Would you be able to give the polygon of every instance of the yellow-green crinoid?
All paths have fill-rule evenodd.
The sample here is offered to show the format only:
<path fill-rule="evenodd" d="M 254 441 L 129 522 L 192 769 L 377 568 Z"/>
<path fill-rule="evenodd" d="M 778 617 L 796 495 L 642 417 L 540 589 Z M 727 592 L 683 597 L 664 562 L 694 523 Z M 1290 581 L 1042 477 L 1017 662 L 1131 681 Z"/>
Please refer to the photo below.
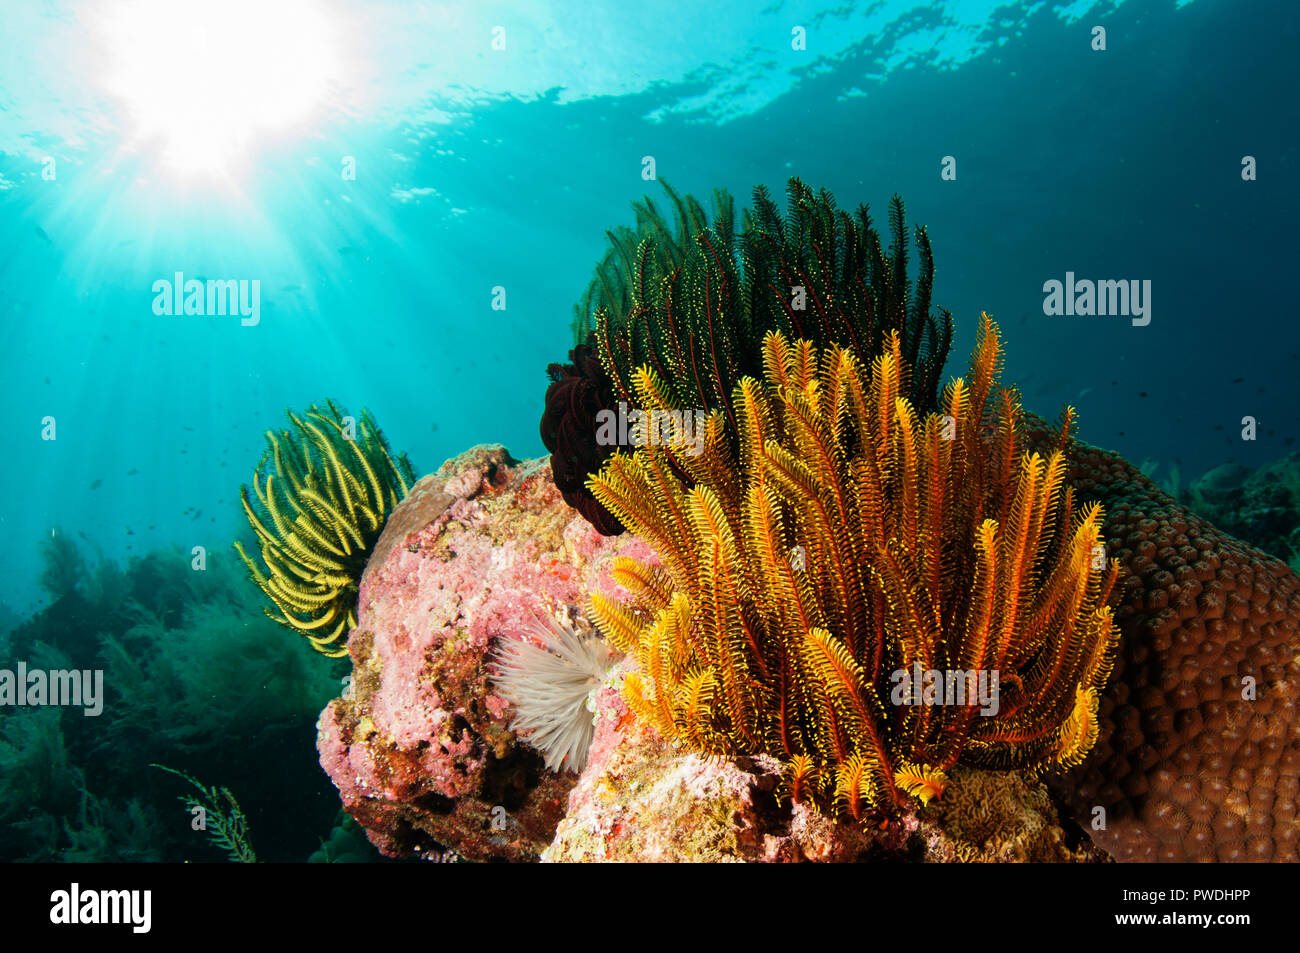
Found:
<path fill-rule="evenodd" d="M 357 419 L 346 415 L 330 400 L 324 410 L 314 405 L 301 415 L 287 413 L 294 429 L 266 432 L 269 447 L 254 473 L 252 487 L 241 486 L 241 502 L 258 541 L 260 561 L 250 556 L 238 542 L 234 545 L 253 578 L 279 611 L 266 610 L 269 617 L 306 636 L 317 651 L 334 658 L 346 654 L 346 634 L 356 623 L 357 597 L 361 574 L 390 513 L 405 496 L 415 479 L 405 454 L 395 457 L 368 410 Z"/>

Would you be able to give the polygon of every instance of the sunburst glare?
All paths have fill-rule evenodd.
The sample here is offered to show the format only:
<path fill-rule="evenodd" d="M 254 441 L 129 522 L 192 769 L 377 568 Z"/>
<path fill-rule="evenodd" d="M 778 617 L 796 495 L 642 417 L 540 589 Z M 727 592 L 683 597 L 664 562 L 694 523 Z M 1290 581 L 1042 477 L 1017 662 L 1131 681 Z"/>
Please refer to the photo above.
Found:
<path fill-rule="evenodd" d="M 103 80 L 105 91 L 122 103 L 133 124 L 129 147 L 155 152 L 159 166 L 178 174 L 234 175 L 264 141 L 298 132 L 325 109 L 329 87 L 339 80 L 342 67 L 336 25 L 325 6 L 316 0 L 278 0 L 274 4 L 248 0 L 136 0 L 115 8 L 103 21 L 109 66 Z"/>

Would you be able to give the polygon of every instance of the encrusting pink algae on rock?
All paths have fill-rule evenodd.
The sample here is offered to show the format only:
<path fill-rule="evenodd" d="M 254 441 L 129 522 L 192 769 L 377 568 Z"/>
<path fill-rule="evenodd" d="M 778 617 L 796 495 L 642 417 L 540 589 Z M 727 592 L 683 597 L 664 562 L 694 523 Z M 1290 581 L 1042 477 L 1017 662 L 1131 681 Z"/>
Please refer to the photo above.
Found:
<path fill-rule="evenodd" d="M 608 559 L 619 552 L 644 558 L 649 553 L 639 540 L 603 538 L 565 506 L 551 479 L 547 460 L 518 463 L 502 447 L 482 446 L 468 451 L 420 481 L 393 514 L 361 581 L 358 624 L 348 642 L 354 671 L 347 691 L 324 710 L 317 726 L 321 764 L 339 789 L 345 807 L 379 849 L 390 856 L 439 855 L 447 848 L 468 859 L 532 860 L 550 843 L 574 781 L 573 774 L 547 772 L 540 756 L 511 732 L 509 705 L 492 690 L 489 664 L 496 641 L 523 631 L 547 605 L 579 605 L 588 586 L 600 587 Z"/>
<path fill-rule="evenodd" d="M 1089 860 L 1096 852 L 1069 846 L 1042 785 L 988 772 L 957 773 L 941 805 L 911 802 L 902 815 L 877 829 L 835 820 L 777 797 L 779 765 L 767 756 L 734 761 L 675 749 L 630 714 L 617 690 L 626 659 L 596 694 L 596 731 L 582 776 L 546 770 L 541 756 L 511 730 L 512 708 L 493 690 L 491 661 L 499 640 L 519 637 L 548 607 L 582 607 L 590 590 L 622 595 L 606 576 L 614 555 L 653 560 L 649 546 L 634 537 L 603 537 L 564 503 L 552 480 L 547 459 L 517 462 L 500 446 L 479 446 L 419 481 L 389 520 L 361 582 L 358 624 L 348 639 L 354 673 L 344 694 L 330 703 L 317 723 L 320 762 L 339 790 L 345 807 L 381 851 L 390 856 L 446 857 L 447 849 L 468 860 L 789 862 L 793 861 L 1013 859 Z"/>

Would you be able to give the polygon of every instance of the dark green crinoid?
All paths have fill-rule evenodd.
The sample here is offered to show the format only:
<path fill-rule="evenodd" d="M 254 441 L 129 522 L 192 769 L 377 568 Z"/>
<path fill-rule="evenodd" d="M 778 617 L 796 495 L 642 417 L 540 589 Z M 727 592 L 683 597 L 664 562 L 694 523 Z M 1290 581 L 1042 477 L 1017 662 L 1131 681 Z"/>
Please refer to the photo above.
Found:
<path fill-rule="evenodd" d="M 669 389 L 675 407 L 726 413 L 735 435 L 731 393 L 742 378 L 762 376 L 761 341 L 769 330 L 811 342 L 814 348 L 850 347 L 860 354 L 876 354 L 895 331 L 912 374 L 905 393 L 919 414 L 935 409 L 940 377 L 951 345 L 952 325 L 949 311 L 930 308 L 934 266 L 926 229 L 916 226 L 909 239 L 902 200 L 895 194 L 889 207 L 889 247 L 885 247 L 864 204 L 851 214 L 838 208 L 829 190 L 814 191 L 796 178 L 789 179 L 784 217 L 766 189 L 758 186 L 737 232 L 734 200 L 725 190 L 714 190 L 711 216 L 693 196 L 682 196 L 661 181 L 671 207 L 665 214 L 649 197 L 633 204 L 638 225 L 609 231 L 610 246 L 575 313 L 576 346 L 568 365 L 552 364 L 541 437 L 552 454 L 552 469 L 565 498 L 605 533 L 620 527 L 591 496 L 584 483 L 615 450 L 598 443 L 595 420 L 617 400 L 638 407 L 631 376 L 647 365 Z M 909 253 L 914 248 L 920 265 L 914 279 L 909 272 Z"/>
<path fill-rule="evenodd" d="M 241 502 L 259 543 L 260 565 L 236 542 L 235 547 L 255 581 L 279 611 L 265 610 L 272 619 L 306 636 L 317 651 L 334 658 L 346 654 L 345 635 L 355 624 L 360 576 L 389 515 L 415 482 L 411 465 L 404 454 L 395 458 L 371 414 L 363 410 L 359 420 L 348 417 L 330 400 L 324 412 L 314 404 L 301 416 L 288 412 L 293 429 L 266 433 L 269 447 L 254 473 L 252 487 L 241 486 Z"/>
<path fill-rule="evenodd" d="M 796 177 L 787 186 L 788 209 L 784 218 L 764 187 L 759 186 L 736 234 L 734 202 L 727 192 L 715 189 L 711 219 L 693 196 L 680 197 L 667 183 L 661 183 L 672 204 L 672 226 L 649 197 L 636 204 L 637 230 L 622 227 L 609 233 L 611 245 L 579 307 L 575 328 L 580 344 L 593 334 L 604 368 L 623 400 L 632 400 L 631 373 L 649 364 L 689 407 L 729 410 L 732 389 L 744 375 L 761 375 L 761 340 L 768 330 L 811 341 L 816 347 L 849 346 L 861 353 L 875 353 L 894 330 L 901 336 L 904 357 L 914 369 L 909 396 L 919 408 L 932 409 L 952 338 L 949 312 L 929 308 L 935 267 L 926 230 L 918 225 L 912 236 L 921 267 L 915 281 L 909 280 L 909 247 L 903 201 L 895 194 L 888 210 L 891 242 L 886 250 L 864 204 L 854 214 L 838 209 L 829 190 L 815 192 Z"/>

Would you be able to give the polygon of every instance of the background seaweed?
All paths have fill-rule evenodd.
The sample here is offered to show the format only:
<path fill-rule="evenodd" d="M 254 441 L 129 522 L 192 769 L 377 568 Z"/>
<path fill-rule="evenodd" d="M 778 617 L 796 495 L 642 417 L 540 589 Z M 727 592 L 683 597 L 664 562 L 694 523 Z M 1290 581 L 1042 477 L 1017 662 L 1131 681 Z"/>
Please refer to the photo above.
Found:
<path fill-rule="evenodd" d="M 304 640 L 292 638 L 261 612 L 261 596 L 233 555 L 211 554 L 205 571 L 192 569 L 190 558 L 179 549 L 160 549 L 122 564 L 100 557 L 92 562 L 70 538 L 57 533 L 41 547 L 49 603 L 4 636 L 6 666 L 25 660 L 30 668 L 104 669 L 104 711 L 99 717 L 86 717 L 79 708 L 0 708 L 0 857 L 9 860 L 50 861 L 223 860 L 177 802 L 174 780 L 146 768 L 152 761 L 172 765 L 238 792 L 264 860 L 303 860 L 317 848 L 335 820 L 338 797 L 315 761 L 313 724 L 326 701 L 338 692 L 338 664 L 312 651 Z"/>

